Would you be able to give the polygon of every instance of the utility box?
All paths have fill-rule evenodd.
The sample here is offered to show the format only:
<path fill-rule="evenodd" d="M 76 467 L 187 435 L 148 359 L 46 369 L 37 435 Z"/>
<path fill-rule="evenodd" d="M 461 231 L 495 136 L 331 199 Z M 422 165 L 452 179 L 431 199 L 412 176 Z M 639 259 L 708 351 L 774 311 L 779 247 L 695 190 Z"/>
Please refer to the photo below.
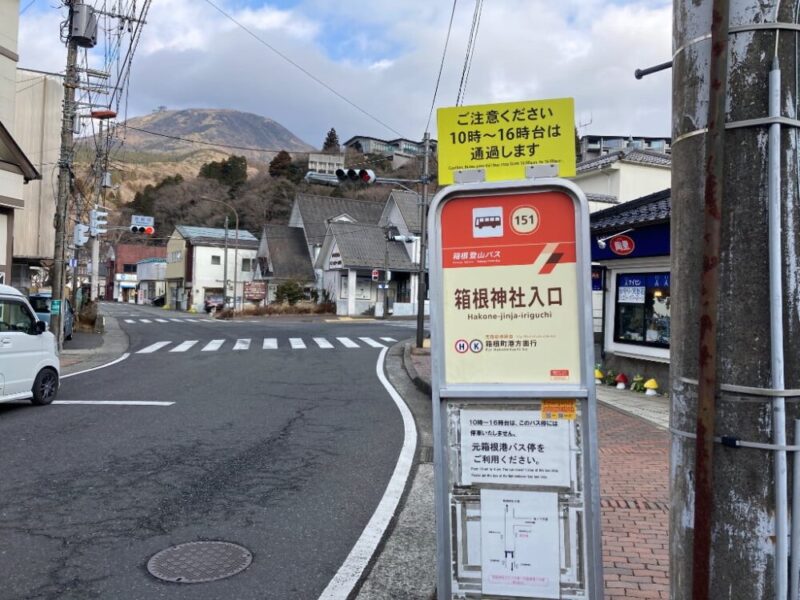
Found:
<path fill-rule="evenodd" d="M 97 22 L 93 7 L 83 4 L 77 4 L 73 6 L 70 36 L 77 46 L 87 48 L 93 48 L 97 42 Z"/>

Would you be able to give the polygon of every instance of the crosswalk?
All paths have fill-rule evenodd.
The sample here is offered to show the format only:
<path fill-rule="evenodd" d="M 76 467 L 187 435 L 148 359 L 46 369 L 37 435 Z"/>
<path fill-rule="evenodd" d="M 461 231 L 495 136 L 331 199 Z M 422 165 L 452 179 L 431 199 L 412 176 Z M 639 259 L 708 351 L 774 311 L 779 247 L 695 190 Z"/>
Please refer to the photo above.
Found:
<path fill-rule="evenodd" d="M 380 337 L 376 340 L 370 337 L 359 337 L 355 339 L 347 337 L 336 337 L 334 341 L 323 337 L 313 337 L 308 341 L 300 337 L 293 337 L 286 339 L 270 337 L 263 339 L 260 345 L 262 350 L 272 350 L 276 351 L 285 350 L 291 351 L 313 349 L 330 350 L 368 348 L 385 348 L 388 343 L 396 342 L 396 338 L 388 337 Z M 200 348 L 200 340 L 186 340 L 178 342 L 168 341 L 160 341 L 146 346 L 136 351 L 137 354 L 150 354 L 163 350 L 172 353 L 185 353 L 198 347 L 200 352 L 214 352 L 222 350 L 240 351 L 249 351 L 252 347 L 259 348 L 258 339 L 254 345 L 252 338 L 239 338 L 235 340 L 213 339 L 205 343 Z"/>
<path fill-rule="evenodd" d="M 225 322 L 217 319 L 207 318 L 124 318 L 123 321 L 129 324 L 135 324 L 142 323 L 140 324 L 169 323 L 196 323 L 200 322 L 211 323 L 220 323 Z M 247 322 L 243 320 L 230 321 L 230 320 L 226 322 Z"/>

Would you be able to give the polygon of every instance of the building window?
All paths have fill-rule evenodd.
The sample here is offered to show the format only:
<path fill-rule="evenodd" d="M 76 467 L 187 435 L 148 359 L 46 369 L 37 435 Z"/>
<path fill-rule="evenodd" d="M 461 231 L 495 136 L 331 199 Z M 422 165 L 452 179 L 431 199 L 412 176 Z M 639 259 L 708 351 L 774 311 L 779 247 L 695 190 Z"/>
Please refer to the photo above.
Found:
<path fill-rule="evenodd" d="M 132 264 L 126 263 L 127 264 L 123 264 L 123 273 L 136 273 L 137 271 L 137 266 L 136 264 Z"/>
<path fill-rule="evenodd" d="M 670 337 L 670 274 L 666 272 L 658 273 L 626 273 L 617 275 L 614 335 L 614 342 L 651 346 L 661 348 L 668 348 Z"/>
<path fill-rule="evenodd" d="M 221 263 L 221 257 L 218 255 L 212 255 L 211 258 L 211 264 L 214 265 L 220 265 Z"/>
<path fill-rule="evenodd" d="M 241 272 L 249 272 L 253 270 L 254 266 L 254 259 L 250 258 L 243 258 L 241 261 Z"/>

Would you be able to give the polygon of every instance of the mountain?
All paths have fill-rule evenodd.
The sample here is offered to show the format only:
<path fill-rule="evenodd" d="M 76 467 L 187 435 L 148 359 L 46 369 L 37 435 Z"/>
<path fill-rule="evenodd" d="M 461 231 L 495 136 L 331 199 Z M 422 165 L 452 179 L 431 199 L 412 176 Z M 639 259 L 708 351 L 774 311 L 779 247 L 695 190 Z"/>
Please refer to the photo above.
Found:
<path fill-rule="evenodd" d="M 279 150 L 291 152 L 307 152 L 316 150 L 274 120 L 254 114 L 226 109 L 197 109 L 169 110 L 163 109 L 147 115 L 128 119 L 120 128 L 120 134 L 125 137 L 121 151 L 122 155 L 151 154 L 185 154 L 203 150 L 208 150 L 231 154 L 243 155 L 250 161 L 269 162 Z M 212 144 L 263 149 L 267 150 L 242 150 L 217 146 Z M 199 144 L 172 138 L 184 138 L 205 143 Z"/>

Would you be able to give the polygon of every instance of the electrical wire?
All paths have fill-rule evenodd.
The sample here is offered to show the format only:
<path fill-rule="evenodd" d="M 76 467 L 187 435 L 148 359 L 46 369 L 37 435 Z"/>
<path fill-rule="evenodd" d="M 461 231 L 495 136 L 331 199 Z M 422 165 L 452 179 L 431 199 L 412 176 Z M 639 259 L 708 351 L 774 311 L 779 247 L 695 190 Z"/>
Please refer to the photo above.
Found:
<path fill-rule="evenodd" d="M 221 8 L 211 0 L 204 1 L 260 43 L 276 54 L 285 61 L 299 70 L 308 77 L 351 106 L 366 116 L 400 137 L 406 137 L 398 131 L 339 92 L 286 55 L 274 47 Z"/>
<path fill-rule="evenodd" d="M 428 118 L 426 123 L 425 132 L 428 132 L 437 96 L 443 70 L 446 55 L 452 29 L 452 26 L 457 3 L 457 0 L 453 0 L 453 6 L 452 6 L 450 18 L 440 65 L 437 77 L 432 100 Z"/>
<path fill-rule="evenodd" d="M 456 101 L 456 106 L 463 105 L 467 85 L 478 31 L 479 27 L 483 4 L 483 0 L 476 0 L 475 9 L 473 13 L 473 18 L 466 51 L 463 68 Z"/>

